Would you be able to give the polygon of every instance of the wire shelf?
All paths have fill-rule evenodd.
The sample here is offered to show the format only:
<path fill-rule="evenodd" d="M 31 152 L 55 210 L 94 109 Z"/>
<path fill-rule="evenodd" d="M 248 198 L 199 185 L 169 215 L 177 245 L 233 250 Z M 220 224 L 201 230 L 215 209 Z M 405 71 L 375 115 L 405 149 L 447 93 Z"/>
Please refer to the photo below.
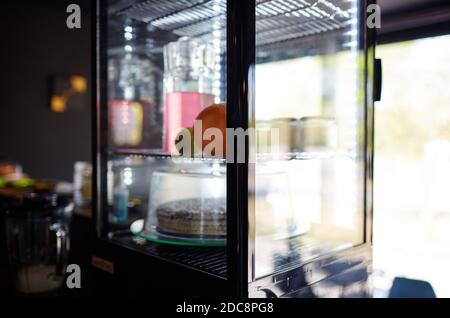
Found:
<path fill-rule="evenodd" d="M 181 11 L 176 12 L 155 20 L 151 22 L 152 25 L 158 28 L 166 30 L 172 30 L 174 33 L 182 35 L 188 35 L 193 34 L 197 36 L 202 34 L 211 32 L 211 28 L 215 25 L 216 29 L 224 29 L 225 25 L 225 21 L 226 3 L 223 1 L 206 1 L 208 2 L 201 3 Z"/>
<path fill-rule="evenodd" d="M 262 0 L 257 3 L 256 12 L 256 40 L 257 46 L 263 46 L 269 44 L 291 40 L 311 35 L 339 29 L 345 27 L 351 20 L 351 7 L 345 7 L 345 3 L 339 0 L 339 6 L 336 4 L 338 1 L 320 0 Z"/>
<path fill-rule="evenodd" d="M 152 256 L 168 260 L 179 264 L 185 266 L 215 275 L 224 278 L 227 276 L 227 268 L 226 247 L 204 247 L 182 246 L 167 245 L 149 242 L 134 236 L 128 235 L 117 235 L 112 238 L 113 241 L 123 246 L 128 246 L 133 249 L 137 250 Z"/>
<path fill-rule="evenodd" d="M 351 1 L 327 0 L 256 0 L 256 43 L 258 47 L 273 43 L 285 41 L 342 28 L 349 24 L 353 16 L 354 6 Z M 182 0 L 178 1 L 166 0 L 147 0 L 133 4 L 115 13 L 146 23 L 155 28 L 171 32 L 179 36 L 197 37 L 219 30 L 221 38 L 225 38 L 226 14 L 226 0 Z"/>
<path fill-rule="evenodd" d="M 166 31 L 170 31 L 177 35 L 195 37 L 211 32 L 212 28 L 224 31 L 225 27 L 226 0 L 187 0 L 181 1 L 159 0 L 148 0 L 143 2 L 137 3 L 117 13 L 146 23 L 152 26 Z"/>
<path fill-rule="evenodd" d="M 117 14 L 126 16 L 133 19 L 148 23 L 157 19 L 169 16 L 181 11 L 186 11 L 193 7 L 203 3 L 208 2 L 208 0 L 181 0 L 177 1 L 163 0 L 146 0 L 144 1 L 136 1 L 131 5 L 117 12 Z"/>

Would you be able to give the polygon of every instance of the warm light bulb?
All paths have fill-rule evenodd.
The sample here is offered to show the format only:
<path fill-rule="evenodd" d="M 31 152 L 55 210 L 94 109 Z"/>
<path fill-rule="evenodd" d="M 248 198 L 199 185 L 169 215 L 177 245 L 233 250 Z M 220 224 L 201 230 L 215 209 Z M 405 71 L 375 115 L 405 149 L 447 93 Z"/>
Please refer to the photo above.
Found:
<path fill-rule="evenodd" d="M 54 95 L 51 97 L 50 104 L 51 110 L 54 112 L 65 112 L 66 108 L 66 102 L 65 98 L 61 96 Z"/>
<path fill-rule="evenodd" d="M 72 90 L 78 93 L 82 93 L 86 92 L 87 86 L 87 82 L 85 77 L 81 76 L 71 76 L 70 79 L 70 83 Z"/>

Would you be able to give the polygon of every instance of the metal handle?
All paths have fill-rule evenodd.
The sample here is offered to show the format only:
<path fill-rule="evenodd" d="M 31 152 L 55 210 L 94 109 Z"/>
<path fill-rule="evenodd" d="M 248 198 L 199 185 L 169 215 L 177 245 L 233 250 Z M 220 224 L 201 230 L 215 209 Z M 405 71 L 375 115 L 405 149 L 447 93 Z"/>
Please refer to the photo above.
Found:
<path fill-rule="evenodd" d="M 64 271 L 65 267 L 65 259 L 67 251 L 67 232 L 63 227 L 61 224 L 55 223 L 50 226 L 50 230 L 54 231 L 56 236 L 56 270 L 55 275 L 62 276 L 66 273 Z"/>
<path fill-rule="evenodd" d="M 374 101 L 379 101 L 381 100 L 382 86 L 382 63 L 381 59 L 375 59 L 374 64 Z"/>

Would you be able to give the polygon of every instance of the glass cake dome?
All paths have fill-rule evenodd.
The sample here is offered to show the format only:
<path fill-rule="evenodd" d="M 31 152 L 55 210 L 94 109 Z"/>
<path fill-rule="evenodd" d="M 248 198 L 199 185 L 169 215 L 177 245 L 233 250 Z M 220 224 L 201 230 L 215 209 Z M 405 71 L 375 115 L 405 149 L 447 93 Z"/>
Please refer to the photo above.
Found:
<path fill-rule="evenodd" d="M 191 245 L 226 245 L 226 180 L 225 167 L 217 164 L 213 164 L 200 168 L 191 169 L 169 168 L 154 171 L 151 178 L 148 213 L 140 236 L 149 240 L 165 243 Z"/>

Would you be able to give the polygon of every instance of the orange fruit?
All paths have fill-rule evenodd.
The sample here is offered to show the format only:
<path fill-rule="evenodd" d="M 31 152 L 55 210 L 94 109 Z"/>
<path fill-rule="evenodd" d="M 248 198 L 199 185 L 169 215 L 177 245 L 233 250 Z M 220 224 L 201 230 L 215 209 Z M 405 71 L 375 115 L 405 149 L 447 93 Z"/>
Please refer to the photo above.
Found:
<path fill-rule="evenodd" d="M 200 112 L 196 118 L 196 121 L 201 121 L 202 127 L 201 131 L 202 135 L 201 138 L 194 138 L 197 147 L 201 149 L 205 156 L 211 155 L 223 157 L 226 153 L 226 106 L 225 102 L 220 104 L 214 104 L 205 108 Z M 205 154 L 204 151 L 208 144 L 213 143 L 207 150 L 211 150 L 215 144 L 217 147 L 217 142 L 215 142 L 217 132 L 212 132 L 211 140 L 205 140 L 205 132 L 210 128 L 216 128 L 221 132 L 222 136 L 222 148 L 221 150 L 216 147 L 211 151 L 211 154 Z M 198 144 L 200 139 L 202 145 Z"/>

